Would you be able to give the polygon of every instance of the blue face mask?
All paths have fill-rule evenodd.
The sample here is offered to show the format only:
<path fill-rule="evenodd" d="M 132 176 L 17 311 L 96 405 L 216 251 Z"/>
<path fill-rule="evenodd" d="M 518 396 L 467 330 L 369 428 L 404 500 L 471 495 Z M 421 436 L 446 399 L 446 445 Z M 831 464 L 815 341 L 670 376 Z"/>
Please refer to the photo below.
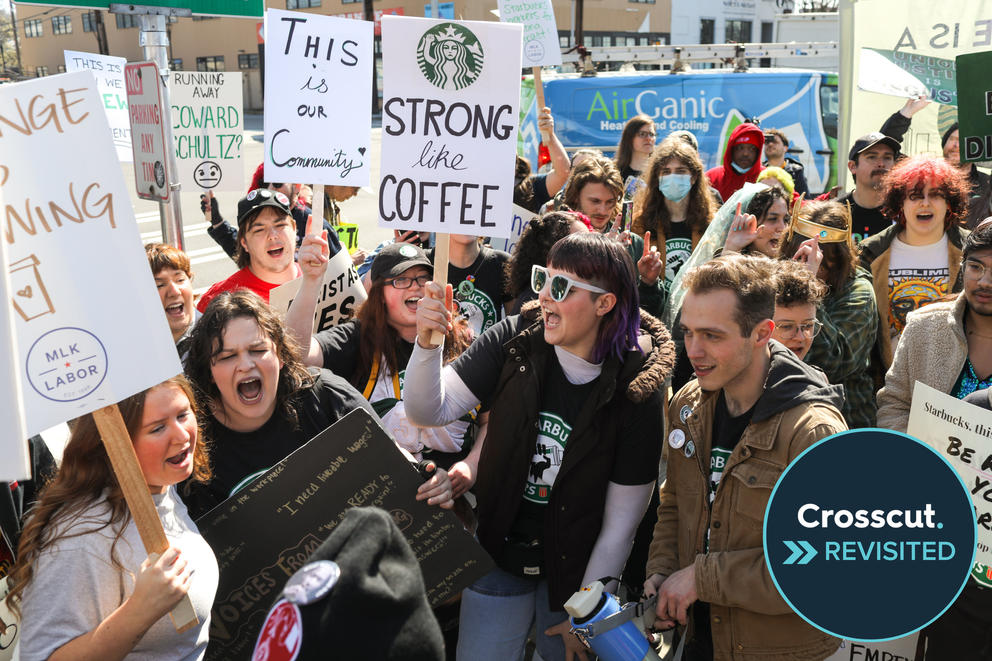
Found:
<path fill-rule="evenodd" d="M 732 167 L 737 173 L 742 175 L 747 173 L 751 168 L 743 168 L 736 163 L 732 161 L 731 164 Z"/>
<path fill-rule="evenodd" d="M 687 174 L 665 174 L 659 180 L 659 189 L 666 198 L 674 202 L 679 202 L 689 194 L 692 186 L 691 175 Z"/>

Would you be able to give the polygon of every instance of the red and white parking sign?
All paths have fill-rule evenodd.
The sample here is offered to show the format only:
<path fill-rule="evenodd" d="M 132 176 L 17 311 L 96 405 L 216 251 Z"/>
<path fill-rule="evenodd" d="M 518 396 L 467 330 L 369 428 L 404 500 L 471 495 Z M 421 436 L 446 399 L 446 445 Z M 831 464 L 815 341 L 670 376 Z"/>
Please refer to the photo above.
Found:
<path fill-rule="evenodd" d="M 127 94 L 137 195 L 145 199 L 167 201 L 169 197 L 169 183 L 161 96 L 160 79 L 157 65 L 153 62 L 140 62 L 125 65 L 125 85 Z"/>

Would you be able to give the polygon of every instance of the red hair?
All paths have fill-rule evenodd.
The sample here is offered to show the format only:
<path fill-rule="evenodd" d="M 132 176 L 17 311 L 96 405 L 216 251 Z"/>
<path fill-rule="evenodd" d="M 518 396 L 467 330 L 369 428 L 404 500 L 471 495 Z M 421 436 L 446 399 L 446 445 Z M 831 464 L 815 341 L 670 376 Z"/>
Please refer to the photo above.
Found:
<path fill-rule="evenodd" d="M 928 185 L 937 189 L 946 201 L 948 208 L 944 223 L 944 230 L 953 222 L 963 219 L 967 213 L 970 186 L 965 176 L 956 168 L 943 159 L 923 156 L 913 156 L 900 161 L 888 174 L 883 183 L 883 202 L 881 208 L 883 214 L 903 226 L 907 223 L 903 213 L 903 206 L 909 195 L 914 192 L 921 192 Z"/>

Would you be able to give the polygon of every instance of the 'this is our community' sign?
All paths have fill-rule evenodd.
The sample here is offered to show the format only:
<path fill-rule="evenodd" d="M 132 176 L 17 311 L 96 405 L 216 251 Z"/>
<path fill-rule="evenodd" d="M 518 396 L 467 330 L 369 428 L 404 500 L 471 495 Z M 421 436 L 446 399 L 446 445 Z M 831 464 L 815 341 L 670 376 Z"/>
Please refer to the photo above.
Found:
<path fill-rule="evenodd" d="M 511 232 L 513 179 L 519 97 L 522 27 L 518 24 L 438 20 L 387 16 L 382 19 L 384 90 L 381 181 L 379 191 L 379 225 L 392 229 L 509 237 Z"/>

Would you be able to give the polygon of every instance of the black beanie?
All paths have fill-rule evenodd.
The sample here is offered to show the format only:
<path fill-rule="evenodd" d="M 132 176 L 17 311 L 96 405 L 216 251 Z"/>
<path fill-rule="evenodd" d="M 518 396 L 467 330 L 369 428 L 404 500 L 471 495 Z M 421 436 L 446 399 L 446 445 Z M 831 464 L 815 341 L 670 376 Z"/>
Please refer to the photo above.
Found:
<path fill-rule="evenodd" d="M 297 604 L 303 628 L 298 660 L 308 661 L 329 659 L 383 661 L 442 661 L 445 657 L 443 636 L 425 595 L 425 588 L 418 562 L 408 543 L 387 512 L 379 508 L 364 507 L 350 509 L 341 523 L 310 557 L 308 563 L 331 559 L 340 567 L 340 576 L 326 595 L 308 604 Z M 280 597 L 270 616 L 284 600 Z M 261 636 L 255 651 L 263 641 Z M 268 627 L 263 625 L 263 635 Z"/>
<path fill-rule="evenodd" d="M 944 147 L 948 141 L 951 134 L 959 129 L 959 123 L 954 121 L 942 135 L 941 142 L 941 147 Z"/>

